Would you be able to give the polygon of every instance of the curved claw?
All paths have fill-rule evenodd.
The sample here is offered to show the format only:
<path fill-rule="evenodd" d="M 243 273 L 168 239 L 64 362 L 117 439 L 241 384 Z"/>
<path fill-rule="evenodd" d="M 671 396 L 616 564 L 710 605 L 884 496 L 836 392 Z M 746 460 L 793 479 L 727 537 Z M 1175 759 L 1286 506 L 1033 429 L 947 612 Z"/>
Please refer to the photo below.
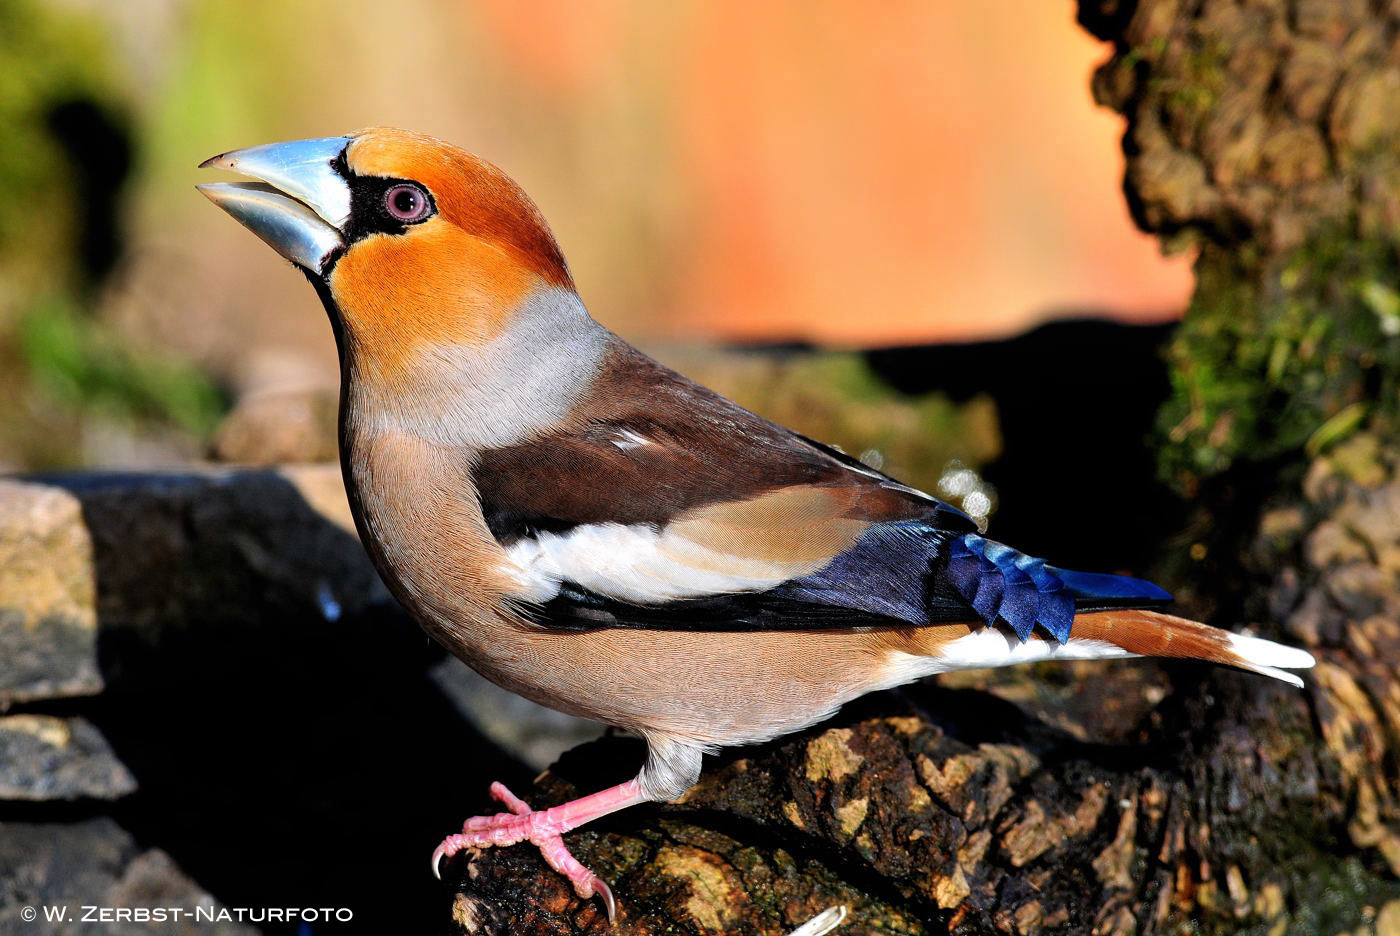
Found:
<path fill-rule="evenodd" d="M 440 870 L 440 862 L 445 857 L 450 858 L 469 845 L 462 835 L 451 835 L 443 840 L 434 851 L 431 857 L 431 863 L 433 874 L 438 880 L 442 880 Z"/>
<path fill-rule="evenodd" d="M 595 875 L 592 883 L 596 896 L 602 901 L 606 911 L 609 924 L 613 925 L 616 921 L 616 902 L 610 887 L 603 881 Z"/>
<path fill-rule="evenodd" d="M 431 859 L 431 865 L 433 874 L 436 879 L 442 881 L 440 870 L 440 863 L 446 852 L 445 845 L 445 841 L 437 847 L 432 854 Z"/>

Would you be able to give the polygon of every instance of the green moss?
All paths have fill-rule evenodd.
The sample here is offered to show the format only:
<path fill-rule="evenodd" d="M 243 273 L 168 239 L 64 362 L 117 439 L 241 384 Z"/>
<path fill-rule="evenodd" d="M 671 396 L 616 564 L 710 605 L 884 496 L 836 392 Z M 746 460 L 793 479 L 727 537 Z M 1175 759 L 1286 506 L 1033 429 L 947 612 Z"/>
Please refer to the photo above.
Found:
<path fill-rule="evenodd" d="M 1175 51 L 1180 64 L 1150 79 L 1151 90 L 1164 96 L 1166 107 L 1187 123 L 1197 123 L 1212 112 L 1227 84 L 1226 69 L 1230 51 L 1229 45 L 1217 38 L 1196 38 L 1189 47 Z M 1138 58 L 1153 61 L 1161 59 L 1169 50 L 1165 40 L 1157 40 L 1150 50 L 1140 52 Z"/>
<path fill-rule="evenodd" d="M 1400 301 L 1394 287 L 1400 280 L 1400 259 L 1393 243 L 1331 234 L 1277 258 L 1261 259 L 1248 247 L 1231 251 L 1209 246 L 1197 262 L 1197 289 L 1185 320 L 1171 348 L 1173 391 L 1159 424 L 1167 439 L 1162 455 L 1165 474 L 1185 490 L 1241 462 L 1261 462 L 1305 451 L 1316 454 L 1367 427 L 1393 426 L 1400 408 Z"/>

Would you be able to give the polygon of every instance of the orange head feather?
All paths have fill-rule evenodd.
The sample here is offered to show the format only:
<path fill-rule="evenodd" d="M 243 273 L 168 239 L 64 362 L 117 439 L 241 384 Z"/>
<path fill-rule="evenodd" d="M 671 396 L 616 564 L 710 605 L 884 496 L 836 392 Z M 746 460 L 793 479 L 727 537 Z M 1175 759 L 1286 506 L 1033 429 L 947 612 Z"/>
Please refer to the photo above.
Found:
<path fill-rule="evenodd" d="M 348 176 L 353 196 L 346 248 L 328 272 L 326 281 L 349 343 L 362 364 L 387 373 L 424 345 L 478 345 L 498 336 L 530 293 L 543 288 L 575 289 L 564 258 L 539 210 L 523 190 L 495 166 L 457 147 L 433 138 L 396 129 L 375 128 L 352 133 L 340 171 Z M 389 181 L 414 182 L 430 195 L 432 214 L 420 222 L 398 225 L 381 212 Z"/>

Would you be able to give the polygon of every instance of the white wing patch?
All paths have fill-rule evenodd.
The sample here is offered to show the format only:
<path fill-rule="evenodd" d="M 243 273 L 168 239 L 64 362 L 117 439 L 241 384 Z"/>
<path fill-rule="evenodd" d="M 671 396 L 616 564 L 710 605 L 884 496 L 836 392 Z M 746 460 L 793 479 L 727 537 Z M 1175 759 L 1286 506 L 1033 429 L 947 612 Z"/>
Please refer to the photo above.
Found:
<path fill-rule="evenodd" d="M 606 597 L 643 605 L 655 605 L 678 599 L 767 590 L 804 571 L 793 564 L 739 556 L 706 547 L 669 529 L 659 531 L 652 526 L 607 523 L 579 526 L 561 534 L 545 532 L 519 540 L 506 550 L 522 586 L 521 596 L 533 601 L 547 601 L 558 593 L 561 581 L 570 581 Z"/>
<path fill-rule="evenodd" d="M 983 628 L 945 644 L 937 661 L 942 664 L 942 671 L 969 669 L 992 668 L 1051 659 L 1060 660 L 1082 660 L 1126 658 L 1137 656 L 1107 641 L 1071 638 L 1066 644 L 1036 637 L 1023 642 L 1013 635 L 994 628 Z"/>

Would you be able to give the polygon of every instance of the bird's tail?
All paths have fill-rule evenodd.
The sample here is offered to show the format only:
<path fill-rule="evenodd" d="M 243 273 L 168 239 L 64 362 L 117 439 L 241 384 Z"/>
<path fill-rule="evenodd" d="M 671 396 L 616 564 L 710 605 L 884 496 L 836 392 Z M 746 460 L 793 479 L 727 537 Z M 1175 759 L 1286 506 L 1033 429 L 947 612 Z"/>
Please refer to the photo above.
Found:
<path fill-rule="evenodd" d="M 1071 644 L 1079 640 L 1102 641 L 1131 654 L 1160 657 L 1195 659 L 1233 666 L 1302 686 L 1302 679 L 1287 670 L 1311 668 L 1315 663 L 1313 656 L 1306 651 L 1261 638 L 1237 634 L 1187 619 L 1152 610 L 1123 609 L 1079 613 L 1075 616 L 1071 631 Z"/>

